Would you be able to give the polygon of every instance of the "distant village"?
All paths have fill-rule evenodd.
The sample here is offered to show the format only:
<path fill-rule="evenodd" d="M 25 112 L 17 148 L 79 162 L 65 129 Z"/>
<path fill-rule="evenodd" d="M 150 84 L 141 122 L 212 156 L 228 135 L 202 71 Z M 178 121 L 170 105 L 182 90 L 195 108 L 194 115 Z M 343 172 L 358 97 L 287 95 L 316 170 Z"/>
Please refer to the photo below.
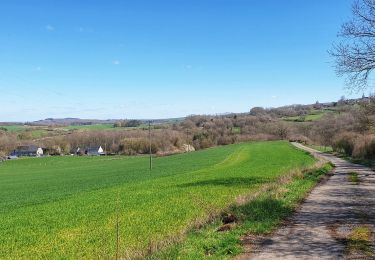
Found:
<path fill-rule="evenodd" d="M 8 159 L 16 159 L 20 157 L 38 157 L 47 156 L 51 155 L 50 150 L 47 148 L 40 147 L 33 145 L 30 145 L 26 146 L 18 146 L 17 149 L 13 150 L 9 156 L 8 155 Z M 105 151 L 103 150 L 102 146 L 94 146 L 92 147 L 83 148 L 77 147 L 75 148 L 70 151 L 70 155 L 74 156 L 84 156 L 82 155 L 91 156 L 99 156 L 106 155 Z"/>

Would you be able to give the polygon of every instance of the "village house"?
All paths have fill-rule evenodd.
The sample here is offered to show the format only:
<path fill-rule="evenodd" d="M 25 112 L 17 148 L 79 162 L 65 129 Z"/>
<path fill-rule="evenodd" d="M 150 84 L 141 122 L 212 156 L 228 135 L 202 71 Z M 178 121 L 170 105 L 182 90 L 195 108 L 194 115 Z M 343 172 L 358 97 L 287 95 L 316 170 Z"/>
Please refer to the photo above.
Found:
<path fill-rule="evenodd" d="M 81 147 L 76 147 L 72 149 L 71 148 L 70 154 L 73 155 L 80 155 L 78 156 L 83 155 L 85 154 L 85 150 L 80 148 Z"/>
<path fill-rule="evenodd" d="M 15 149 L 10 155 L 10 157 L 20 157 L 25 156 L 34 157 L 38 157 L 43 156 L 44 153 L 42 148 L 37 146 L 31 145 L 27 146 L 20 146 Z"/>
<path fill-rule="evenodd" d="M 105 153 L 102 147 L 100 146 L 93 146 L 95 147 L 90 147 L 86 148 L 85 153 L 87 155 L 92 156 L 96 156 L 105 155 Z"/>

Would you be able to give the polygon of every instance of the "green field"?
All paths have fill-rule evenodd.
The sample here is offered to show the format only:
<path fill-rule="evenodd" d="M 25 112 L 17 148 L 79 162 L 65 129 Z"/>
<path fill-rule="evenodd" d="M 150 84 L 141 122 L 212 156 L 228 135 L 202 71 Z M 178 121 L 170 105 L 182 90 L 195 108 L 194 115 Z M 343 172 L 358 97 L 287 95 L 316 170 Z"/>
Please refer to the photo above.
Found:
<path fill-rule="evenodd" d="M 336 111 L 332 110 L 311 110 L 310 113 L 304 116 L 299 116 L 285 117 L 282 119 L 286 121 L 299 122 L 310 122 L 315 121 L 320 119 L 325 115 L 329 113 L 336 113 Z"/>
<path fill-rule="evenodd" d="M 22 125 L 0 125 L 1 128 L 7 129 L 7 131 L 14 132 L 22 131 L 26 129 L 26 126 Z"/>
<path fill-rule="evenodd" d="M 66 127 L 62 127 L 63 129 L 70 130 L 101 130 L 114 129 L 113 124 L 93 124 L 91 125 L 71 125 Z"/>
<path fill-rule="evenodd" d="M 146 125 L 142 125 L 138 127 L 115 127 L 111 124 L 104 123 L 102 124 L 80 125 L 58 126 L 53 127 L 45 126 L 41 126 L 19 125 L 8 125 L 0 126 L 1 128 L 5 129 L 10 132 L 15 132 L 19 134 L 24 133 L 28 133 L 31 138 L 38 138 L 46 136 L 64 134 L 69 131 L 69 132 L 74 131 L 91 131 L 114 130 L 118 131 L 125 130 L 140 129 L 148 127 Z"/>
<path fill-rule="evenodd" d="M 311 165 L 314 161 L 308 154 L 294 149 L 288 142 L 259 142 L 232 145 L 214 148 L 187 154 L 156 158 L 152 172 L 148 171 L 148 157 L 58 157 L 23 159 L 8 161 L 0 165 L 0 258 L 81 258 L 114 257 L 117 251 L 121 257 L 137 256 L 145 256 L 151 247 L 156 248 L 170 244 L 180 239 L 196 224 L 206 222 L 210 216 L 215 215 L 231 205 L 241 196 L 255 192 L 263 185 L 275 182 L 282 175 L 293 169 Z"/>
<path fill-rule="evenodd" d="M 285 223 L 285 219 L 290 216 L 305 198 L 306 196 L 323 177 L 327 173 L 332 170 L 332 165 L 326 164 L 320 167 L 308 170 L 302 174 L 291 174 L 291 180 L 285 182 L 281 180 L 266 192 L 262 193 L 245 203 L 240 205 L 235 205 L 224 212 L 231 215 L 237 216 L 238 220 L 235 226 L 227 232 L 217 232 L 218 228 L 223 225 L 221 217 L 215 218 L 202 228 L 194 229 L 190 231 L 182 242 L 172 246 L 153 254 L 149 259 L 204 259 L 209 256 L 212 259 L 233 259 L 233 257 L 243 252 L 241 240 L 244 236 L 266 236 L 273 232 L 280 224 Z"/>

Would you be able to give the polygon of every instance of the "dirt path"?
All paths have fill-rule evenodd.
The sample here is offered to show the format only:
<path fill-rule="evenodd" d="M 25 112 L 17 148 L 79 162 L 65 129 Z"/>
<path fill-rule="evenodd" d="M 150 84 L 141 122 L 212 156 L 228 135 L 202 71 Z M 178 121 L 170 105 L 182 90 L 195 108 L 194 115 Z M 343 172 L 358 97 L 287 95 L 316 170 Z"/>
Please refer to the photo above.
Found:
<path fill-rule="evenodd" d="M 246 253 L 240 256 L 239 259 L 375 259 L 375 257 L 363 254 L 357 251 L 349 250 L 347 237 L 352 233 L 354 228 L 359 226 L 374 230 L 375 220 L 375 173 L 369 168 L 351 163 L 331 155 L 324 154 L 310 148 L 295 143 L 294 145 L 299 148 L 315 154 L 337 165 L 332 176 L 325 182 L 314 189 L 291 219 L 288 225 L 279 229 L 275 234 L 270 237 L 251 241 L 245 245 Z M 356 184 L 349 180 L 349 172 L 357 172 L 359 177 L 359 183 Z M 372 250 L 375 246 L 371 244 L 368 249 Z"/>

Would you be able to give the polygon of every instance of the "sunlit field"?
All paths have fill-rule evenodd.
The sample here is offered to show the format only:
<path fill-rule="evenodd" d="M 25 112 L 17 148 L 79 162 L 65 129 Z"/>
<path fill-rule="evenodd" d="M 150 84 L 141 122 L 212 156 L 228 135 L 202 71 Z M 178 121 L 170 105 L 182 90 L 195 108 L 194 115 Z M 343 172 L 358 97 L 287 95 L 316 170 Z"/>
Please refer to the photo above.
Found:
<path fill-rule="evenodd" d="M 0 258 L 55 258 L 60 257 L 75 258 L 82 257 L 93 258 L 119 255 L 124 257 L 145 256 L 151 248 L 164 247 L 184 238 L 185 233 L 198 223 L 205 223 L 210 215 L 218 214 L 242 196 L 255 192 L 261 185 L 275 181 L 282 175 L 293 169 L 311 165 L 315 161 L 309 155 L 294 148 L 287 141 L 247 143 L 224 146 L 186 154 L 155 158 L 150 172 L 147 157 L 54 157 L 22 159 L 0 163 Z"/>

